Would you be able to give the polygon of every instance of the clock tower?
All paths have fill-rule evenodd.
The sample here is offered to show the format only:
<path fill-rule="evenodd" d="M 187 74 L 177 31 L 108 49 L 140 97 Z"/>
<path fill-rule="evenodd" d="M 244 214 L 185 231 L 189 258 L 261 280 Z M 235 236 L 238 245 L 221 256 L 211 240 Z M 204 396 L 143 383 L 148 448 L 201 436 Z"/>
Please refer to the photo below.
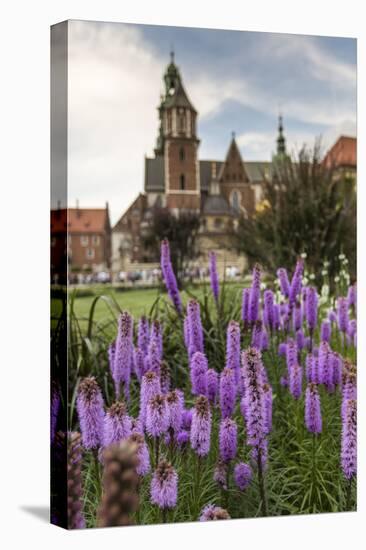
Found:
<path fill-rule="evenodd" d="M 162 96 L 159 110 L 160 128 L 154 155 L 163 157 L 166 203 L 167 207 L 177 212 L 181 210 L 200 210 L 200 185 L 198 153 L 199 140 L 196 132 L 197 112 L 190 101 L 184 88 L 179 70 L 174 61 L 174 53 L 171 53 L 171 61 L 167 68 L 164 76 L 165 92 Z"/>

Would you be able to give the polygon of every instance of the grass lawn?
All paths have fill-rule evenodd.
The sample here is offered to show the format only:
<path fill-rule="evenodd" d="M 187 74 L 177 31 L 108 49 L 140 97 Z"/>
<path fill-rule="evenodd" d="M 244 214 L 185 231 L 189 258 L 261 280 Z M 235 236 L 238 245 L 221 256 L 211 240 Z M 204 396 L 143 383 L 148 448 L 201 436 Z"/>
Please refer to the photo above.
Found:
<path fill-rule="evenodd" d="M 122 291 L 117 291 L 101 287 L 93 289 L 94 295 L 82 296 L 76 296 L 75 303 L 75 312 L 76 316 L 80 321 L 88 319 L 91 306 L 93 301 L 98 294 L 103 294 L 107 296 L 113 296 L 123 310 L 127 310 L 135 319 L 144 314 L 148 315 L 151 308 L 158 296 L 162 296 L 164 299 L 168 299 L 166 293 L 157 288 L 145 289 L 130 289 Z M 102 322 L 110 318 L 110 311 L 108 305 L 100 299 L 95 307 L 94 320 L 98 322 Z M 204 291 L 203 286 L 181 292 L 184 305 L 189 297 L 190 290 L 192 290 L 197 298 L 202 299 Z M 232 283 L 228 285 L 231 292 L 243 288 L 243 283 Z"/>

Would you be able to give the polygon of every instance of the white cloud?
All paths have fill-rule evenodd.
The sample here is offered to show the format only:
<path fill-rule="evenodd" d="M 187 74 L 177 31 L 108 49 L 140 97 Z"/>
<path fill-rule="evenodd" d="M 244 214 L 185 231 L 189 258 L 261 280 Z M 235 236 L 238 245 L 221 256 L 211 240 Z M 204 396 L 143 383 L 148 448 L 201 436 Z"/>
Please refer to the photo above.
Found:
<path fill-rule="evenodd" d="M 167 60 L 159 57 L 151 44 L 146 42 L 140 28 L 133 26 L 72 21 L 70 25 L 69 38 L 69 201 L 72 205 L 79 198 L 81 206 L 102 206 L 109 200 L 113 224 L 143 188 L 144 166 L 143 154 L 152 152 L 158 129 L 157 107 L 162 86 L 162 76 Z M 253 66 L 253 71 L 258 73 L 269 59 L 286 66 L 295 60 L 304 69 L 304 76 L 312 82 L 314 92 L 310 102 L 306 91 L 296 86 L 293 95 L 288 89 L 282 90 L 269 80 L 268 85 L 260 84 L 248 74 L 243 74 L 230 78 L 218 70 L 195 71 L 195 67 L 188 67 L 183 72 L 185 87 L 202 120 L 210 121 L 219 113 L 225 101 L 232 100 L 270 116 L 276 115 L 279 101 L 283 104 L 285 117 L 295 119 L 299 125 L 306 123 L 321 124 L 328 127 L 324 137 L 324 144 L 330 144 L 341 133 L 355 134 L 355 114 L 354 109 L 356 78 L 353 68 L 327 54 L 312 40 L 296 36 L 267 35 L 259 44 L 256 52 L 258 64 Z M 237 138 L 243 148 L 244 158 L 269 159 L 273 148 L 273 133 L 250 132 Z M 287 135 L 290 147 L 299 148 L 306 141 L 312 144 L 315 136 L 306 131 Z M 331 95 L 317 92 L 317 83 L 330 82 Z M 209 157 L 214 151 L 207 151 Z M 283 92 L 286 97 L 278 97 Z"/>

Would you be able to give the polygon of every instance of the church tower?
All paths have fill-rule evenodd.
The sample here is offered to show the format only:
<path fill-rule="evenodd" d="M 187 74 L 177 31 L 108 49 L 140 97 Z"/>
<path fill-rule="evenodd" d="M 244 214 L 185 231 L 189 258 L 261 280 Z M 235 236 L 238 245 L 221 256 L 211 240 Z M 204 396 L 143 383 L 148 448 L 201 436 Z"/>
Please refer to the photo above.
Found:
<path fill-rule="evenodd" d="M 167 207 L 177 212 L 181 210 L 200 210 L 200 180 L 198 156 L 199 140 L 196 133 L 197 112 L 190 101 L 183 86 L 181 75 L 174 61 L 174 53 L 171 53 L 171 59 L 164 76 L 165 90 L 159 108 L 160 127 L 155 152 L 156 157 L 162 156 L 164 160 L 164 171 L 166 203 Z"/>

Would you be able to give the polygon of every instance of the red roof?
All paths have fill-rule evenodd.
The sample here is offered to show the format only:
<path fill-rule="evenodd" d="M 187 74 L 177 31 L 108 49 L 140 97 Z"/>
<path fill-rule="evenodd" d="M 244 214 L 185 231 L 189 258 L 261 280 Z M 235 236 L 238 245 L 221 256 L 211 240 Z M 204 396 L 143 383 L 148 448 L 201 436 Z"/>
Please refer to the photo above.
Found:
<path fill-rule="evenodd" d="M 339 167 L 346 166 L 357 167 L 357 138 L 345 136 L 340 136 L 336 142 L 327 153 L 324 158 L 324 162 L 327 167 Z"/>
<path fill-rule="evenodd" d="M 59 209 L 51 210 L 51 233 L 64 232 L 67 230 L 71 233 L 87 234 L 90 233 L 103 233 L 109 223 L 108 208 L 100 209 L 70 208 L 68 209 Z"/>

